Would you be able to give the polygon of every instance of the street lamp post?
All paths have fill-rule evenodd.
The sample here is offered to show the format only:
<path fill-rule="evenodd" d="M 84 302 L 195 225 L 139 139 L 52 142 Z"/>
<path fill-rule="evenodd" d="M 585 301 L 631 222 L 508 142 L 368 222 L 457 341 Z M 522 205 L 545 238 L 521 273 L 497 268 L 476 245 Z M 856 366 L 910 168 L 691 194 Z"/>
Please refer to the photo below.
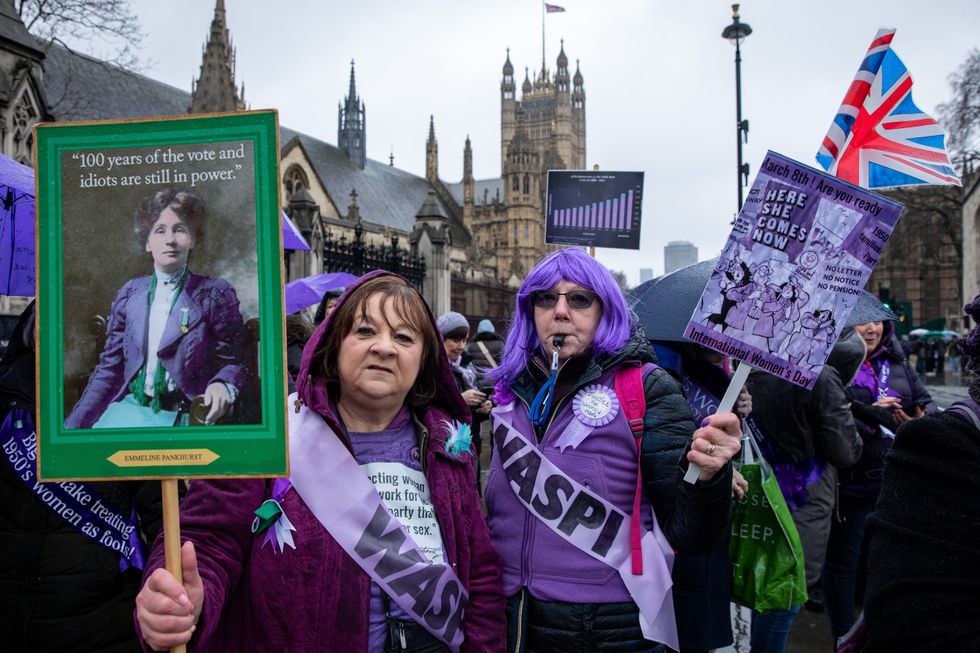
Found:
<path fill-rule="evenodd" d="M 737 117 L 737 191 L 738 201 L 736 213 L 740 210 L 743 203 L 743 187 L 748 184 L 749 172 L 749 163 L 743 163 L 742 150 L 743 140 L 747 143 L 747 135 L 749 128 L 748 120 L 743 120 L 741 111 L 740 44 L 746 37 L 752 33 L 752 28 L 747 24 L 739 21 L 739 4 L 732 4 L 733 23 L 725 28 L 722 33 L 722 37 L 735 44 L 736 107 Z"/>

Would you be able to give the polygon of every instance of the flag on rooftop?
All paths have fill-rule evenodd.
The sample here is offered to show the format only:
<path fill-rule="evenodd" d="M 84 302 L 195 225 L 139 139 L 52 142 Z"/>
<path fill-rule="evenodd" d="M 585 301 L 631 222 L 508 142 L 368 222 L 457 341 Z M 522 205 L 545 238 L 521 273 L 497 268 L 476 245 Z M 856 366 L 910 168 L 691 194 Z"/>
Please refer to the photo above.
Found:
<path fill-rule="evenodd" d="M 565 8 L 560 6 L 546 3 L 544 5 L 547 13 L 552 13 L 565 12 L 566 10 Z"/>
<path fill-rule="evenodd" d="M 922 184 L 962 185 L 949 159 L 945 144 L 945 133 L 938 123 L 914 104 L 912 96 L 913 81 L 908 69 L 890 47 L 896 29 L 882 28 L 876 34 L 819 150 L 816 159 L 825 170 L 841 179 L 870 189 Z"/>

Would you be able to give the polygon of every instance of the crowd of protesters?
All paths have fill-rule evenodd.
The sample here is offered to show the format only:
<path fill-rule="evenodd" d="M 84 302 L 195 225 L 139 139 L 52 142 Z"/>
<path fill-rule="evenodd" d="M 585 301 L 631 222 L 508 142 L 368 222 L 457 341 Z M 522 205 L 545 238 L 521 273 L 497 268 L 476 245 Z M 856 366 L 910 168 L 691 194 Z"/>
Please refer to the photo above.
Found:
<path fill-rule="evenodd" d="M 661 341 L 642 330 L 610 272 L 578 248 L 550 253 L 526 276 L 506 324 L 450 312 L 434 316 L 418 291 L 399 276 L 378 271 L 323 297 L 312 320 L 304 313 L 287 316 L 287 365 L 298 408 L 290 411 L 290 478 L 193 481 L 181 502 L 182 582 L 164 568 L 158 484 L 148 482 L 92 483 L 132 521 L 146 559 L 124 561 L 53 514 L 7 463 L 0 463 L 0 532 L 5 564 L 0 571 L 0 651 L 159 651 L 182 644 L 199 651 L 515 651 L 706 652 L 732 644 L 729 543 L 731 504 L 746 496 L 747 486 L 735 467 L 744 437 L 754 437 L 774 472 L 803 546 L 808 607 L 828 611 L 831 635 L 875 651 L 980 651 L 980 550 L 974 535 L 980 518 L 974 497 L 980 476 L 980 383 L 970 385 L 970 400 L 941 415 L 918 377 L 949 370 L 980 371 L 980 332 L 952 346 L 933 339 L 904 348 L 889 321 L 846 328 L 811 391 L 759 371 L 751 374 L 731 413 L 711 413 L 730 381 L 731 361 L 698 345 Z M 23 316 L 0 367 L 0 439 L 10 443 L 34 408 L 33 304 Z M 330 499 L 364 489 L 366 524 L 382 505 L 385 474 L 413 479 L 414 497 L 397 514 L 369 545 L 351 538 L 347 508 Z M 783 652 L 799 605 L 752 614 L 752 653 Z M 257 509 L 272 500 L 295 532 L 287 545 L 255 527 Z M 698 467 L 694 483 L 682 480 L 692 464 Z M 966 308 L 980 319 L 980 300 Z M 393 569 L 414 570 L 391 581 Z"/>

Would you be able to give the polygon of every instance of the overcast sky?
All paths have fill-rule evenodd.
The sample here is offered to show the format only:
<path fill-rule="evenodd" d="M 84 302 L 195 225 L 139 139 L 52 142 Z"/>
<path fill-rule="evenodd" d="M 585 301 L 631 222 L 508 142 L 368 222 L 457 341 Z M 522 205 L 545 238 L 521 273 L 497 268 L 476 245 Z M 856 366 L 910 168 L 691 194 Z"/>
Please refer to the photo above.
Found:
<path fill-rule="evenodd" d="M 474 175 L 479 179 L 500 175 L 500 80 L 508 46 L 519 86 L 526 68 L 540 69 L 542 56 L 541 3 L 536 0 L 361 0 L 357 2 L 316 0 L 226 0 L 227 20 L 237 52 L 237 81 L 245 83 L 246 100 L 252 109 L 277 107 L 282 124 L 336 145 L 337 105 L 346 93 L 351 59 L 356 61 L 357 90 L 366 107 L 368 157 L 385 162 L 393 150 L 396 166 L 423 176 L 429 115 L 435 115 L 440 177 L 451 183 L 462 179 L 462 145 L 469 134 L 474 152 Z M 568 11 L 546 15 L 546 63 L 552 73 L 562 37 L 572 70 L 579 59 L 586 93 L 587 161 L 608 170 L 645 171 L 641 251 L 599 249 L 598 258 L 637 284 L 641 266 L 663 272 L 663 246 L 670 240 L 692 240 L 704 260 L 720 252 L 737 203 L 736 182 L 734 47 L 719 34 L 731 21 L 731 3 L 720 0 L 552 0 Z M 741 4 L 741 16 L 754 30 L 742 47 L 742 105 L 751 128 L 745 154 L 754 175 L 768 148 L 815 167 L 814 155 L 869 44 L 880 26 L 898 28 L 893 47 L 913 74 L 915 102 L 929 113 L 949 97 L 948 76 L 980 42 L 980 2 L 973 1 L 749 0 Z M 138 0 L 132 4 L 147 35 L 140 54 L 154 62 L 147 75 L 186 90 L 198 74 L 215 2 L 208 0 Z"/>

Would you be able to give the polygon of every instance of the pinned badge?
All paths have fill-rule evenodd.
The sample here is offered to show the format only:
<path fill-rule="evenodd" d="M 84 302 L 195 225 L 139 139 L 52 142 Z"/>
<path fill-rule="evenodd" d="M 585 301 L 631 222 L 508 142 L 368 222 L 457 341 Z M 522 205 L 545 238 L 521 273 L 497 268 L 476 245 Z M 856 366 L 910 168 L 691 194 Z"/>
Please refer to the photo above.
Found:
<path fill-rule="evenodd" d="M 180 332 L 186 334 L 189 330 L 188 326 L 189 324 L 189 309 L 185 307 L 180 309 L 181 314 L 180 317 Z"/>
<path fill-rule="evenodd" d="M 296 530 L 287 517 L 277 501 L 270 499 L 264 502 L 254 513 L 255 517 L 252 524 L 252 534 L 260 534 L 266 530 L 266 536 L 261 546 L 272 543 L 273 552 L 278 548 L 279 552 L 283 552 L 286 545 L 295 549 L 295 545 L 292 536 L 292 531 Z"/>
<path fill-rule="evenodd" d="M 619 403 L 615 393 L 611 388 L 600 384 L 594 384 L 581 389 L 574 398 L 572 404 L 574 418 L 560 437 L 556 445 L 562 451 L 568 447 L 576 448 L 595 428 L 610 423 L 617 415 L 619 411 Z"/>

